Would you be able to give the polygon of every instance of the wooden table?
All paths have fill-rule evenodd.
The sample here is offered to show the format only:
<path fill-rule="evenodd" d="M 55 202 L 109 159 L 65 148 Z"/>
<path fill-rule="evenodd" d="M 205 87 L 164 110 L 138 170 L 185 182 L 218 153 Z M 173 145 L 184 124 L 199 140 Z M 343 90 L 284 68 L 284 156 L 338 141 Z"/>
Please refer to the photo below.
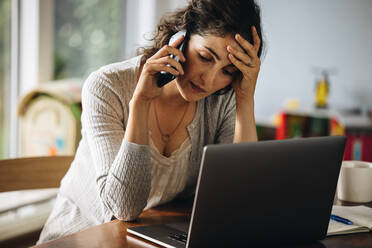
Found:
<path fill-rule="evenodd" d="M 132 226 L 182 221 L 189 219 L 191 215 L 192 201 L 178 201 L 173 203 L 144 211 L 136 222 L 123 222 L 116 220 L 64 237 L 33 247 L 38 248 L 70 248 L 74 247 L 101 248 L 124 248 L 147 247 L 145 248 L 161 247 L 127 233 L 126 228 Z M 348 235 L 327 237 L 328 238 L 313 244 L 299 247 L 308 248 L 351 248 L 355 247 L 362 248 L 372 247 L 372 232 L 367 233 L 351 234 Z M 339 205 L 356 205 L 338 201 L 335 202 Z M 372 208 L 372 202 L 366 205 Z"/>

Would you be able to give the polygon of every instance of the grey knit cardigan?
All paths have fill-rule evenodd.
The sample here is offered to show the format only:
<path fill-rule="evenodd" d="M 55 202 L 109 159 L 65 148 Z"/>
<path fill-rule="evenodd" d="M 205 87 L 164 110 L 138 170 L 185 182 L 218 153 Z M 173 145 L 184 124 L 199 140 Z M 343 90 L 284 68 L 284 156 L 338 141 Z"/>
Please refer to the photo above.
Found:
<path fill-rule="evenodd" d="M 74 161 L 62 181 L 56 205 L 51 216 L 63 216 L 67 226 L 77 225 L 74 230 L 78 230 L 79 223 L 88 223 L 98 224 L 110 221 L 113 217 L 126 221 L 135 219 L 142 211 L 146 205 L 151 185 L 150 150 L 148 145 L 140 145 L 128 142 L 123 139 L 129 112 L 129 102 L 135 89 L 138 71 L 140 66 L 141 55 L 129 60 L 105 66 L 90 75 L 84 84 L 82 92 L 82 139 L 78 147 Z M 204 145 L 214 143 L 231 143 L 233 139 L 235 123 L 235 95 L 233 91 L 221 96 L 212 95 L 197 102 L 197 110 L 193 121 L 187 128 L 191 142 L 191 150 L 188 173 L 187 189 L 194 189 L 198 176 L 203 147 Z M 59 198 L 65 199 L 64 204 L 58 204 Z M 70 217 L 68 207 L 79 210 L 71 212 Z"/>

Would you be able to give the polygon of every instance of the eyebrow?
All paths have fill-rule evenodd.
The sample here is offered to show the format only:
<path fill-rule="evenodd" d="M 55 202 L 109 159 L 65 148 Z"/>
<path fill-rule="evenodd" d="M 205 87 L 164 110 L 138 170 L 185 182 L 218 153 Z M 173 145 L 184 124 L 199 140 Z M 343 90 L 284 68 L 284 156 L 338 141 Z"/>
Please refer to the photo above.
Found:
<path fill-rule="evenodd" d="M 213 49 L 206 46 L 203 46 L 210 51 L 218 60 L 221 60 L 217 53 L 216 53 Z"/>
<path fill-rule="evenodd" d="M 217 59 L 217 60 L 221 60 L 219 56 L 213 49 L 206 46 L 203 47 L 205 48 L 211 52 Z M 233 64 L 229 64 L 228 67 L 232 67 L 238 70 Z"/>

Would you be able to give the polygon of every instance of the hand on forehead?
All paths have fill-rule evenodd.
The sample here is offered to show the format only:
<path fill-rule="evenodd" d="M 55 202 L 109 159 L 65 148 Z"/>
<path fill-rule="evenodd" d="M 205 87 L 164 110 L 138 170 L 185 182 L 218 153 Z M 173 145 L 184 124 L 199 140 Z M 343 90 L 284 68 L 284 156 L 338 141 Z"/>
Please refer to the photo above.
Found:
<path fill-rule="evenodd" d="M 195 41 L 199 43 L 202 47 L 210 49 L 211 52 L 216 55 L 217 59 L 220 59 L 222 63 L 223 62 L 230 64 L 230 60 L 228 59 L 228 55 L 227 46 L 231 46 L 235 49 L 241 52 L 245 52 L 243 49 L 235 39 L 233 34 L 227 35 L 223 37 L 207 34 L 209 35 L 202 36 L 196 35 L 195 40 Z"/>

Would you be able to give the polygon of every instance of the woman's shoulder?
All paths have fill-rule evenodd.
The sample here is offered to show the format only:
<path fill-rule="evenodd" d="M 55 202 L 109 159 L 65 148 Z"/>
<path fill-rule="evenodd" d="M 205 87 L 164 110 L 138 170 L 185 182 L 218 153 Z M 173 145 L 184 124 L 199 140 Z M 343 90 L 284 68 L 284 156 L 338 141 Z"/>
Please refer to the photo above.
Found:
<path fill-rule="evenodd" d="M 140 65 L 141 60 L 141 56 L 137 56 L 127 60 L 106 65 L 93 72 L 89 77 L 94 76 L 113 83 L 120 81 L 122 83 L 130 83 L 130 81 L 136 81 L 137 76 Z M 133 82 L 131 83 L 135 83 L 137 82 Z"/>
<path fill-rule="evenodd" d="M 138 69 L 140 65 L 141 59 L 141 55 L 119 62 L 113 63 L 103 66 L 96 71 L 96 73 L 102 73 L 108 75 L 113 75 L 119 73 L 134 73 L 139 70 Z"/>
<path fill-rule="evenodd" d="M 136 84 L 137 80 L 137 76 L 140 66 L 141 60 L 141 56 L 137 56 L 127 60 L 119 62 L 106 65 L 91 73 L 86 80 L 83 87 L 83 91 L 87 90 L 93 92 L 99 90 L 101 91 L 106 89 L 120 95 L 124 93 L 127 94 L 134 91 Z"/>

